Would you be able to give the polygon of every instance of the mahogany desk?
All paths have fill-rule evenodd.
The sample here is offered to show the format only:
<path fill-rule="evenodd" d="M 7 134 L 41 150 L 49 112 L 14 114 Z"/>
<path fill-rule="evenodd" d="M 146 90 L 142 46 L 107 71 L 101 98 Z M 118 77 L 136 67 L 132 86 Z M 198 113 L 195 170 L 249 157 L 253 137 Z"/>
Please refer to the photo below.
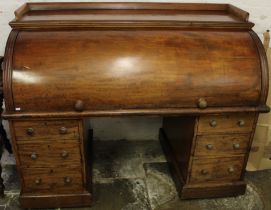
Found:
<path fill-rule="evenodd" d="M 254 24 L 248 21 L 248 13 L 231 5 L 221 4 L 169 4 L 147 3 L 29 3 L 24 5 L 15 12 L 15 19 L 10 24 L 12 28 L 7 44 L 4 62 L 3 86 L 6 109 L 3 117 L 9 120 L 18 170 L 21 180 L 21 189 L 20 202 L 22 207 L 29 208 L 76 206 L 86 206 L 91 204 L 91 183 L 89 150 L 85 119 L 96 116 L 153 115 L 163 116 L 163 126 L 160 131 L 160 137 L 164 148 L 174 169 L 181 198 L 199 198 L 233 196 L 245 193 L 246 185 L 243 178 L 250 148 L 259 112 L 269 112 L 266 102 L 268 87 L 268 68 L 265 52 L 261 42 L 252 28 Z"/>

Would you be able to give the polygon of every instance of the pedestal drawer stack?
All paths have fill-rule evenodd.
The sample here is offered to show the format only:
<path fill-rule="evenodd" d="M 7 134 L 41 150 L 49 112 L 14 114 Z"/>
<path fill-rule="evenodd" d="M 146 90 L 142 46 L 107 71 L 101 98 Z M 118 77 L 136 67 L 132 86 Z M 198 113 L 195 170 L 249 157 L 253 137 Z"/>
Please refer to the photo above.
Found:
<path fill-rule="evenodd" d="M 190 117 L 170 117 L 164 118 L 163 125 L 160 136 L 168 157 L 174 168 L 173 172 L 179 185 L 179 190 L 181 198 L 198 198 L 232 196 L 245 193 L 246 185 L 243 178 L 249 151 L 254 132 L 256 120 L 258 115 L 255 113 L 235 113 L 233 114 L 207 115 L 192 118 Z"/>
<path fill-rule="evenodd" d="M 82 143 L 83 143 L 82 126 L 80 120 L 50 120 L 42 121 L 37 120 L 33 121 L 14 121 L 12 125 L 17 154 L 18 168 L 21 174 L 22 182 L 24 196 L 30 195 L 43 196 L 55 194 L 56 195 L 68 195 L 81 194 L 85 192 L 86 180 L 86 171 L 83 148 Z M 55 201 L 61 203 L 59 199 Z"/>
<path fill-rule="evenodd" d="M 192 161 L 191 174 L 188 182 L 192 184 L 198 183 L 214 182 L 229 182 L 241 180 L 241 176 L 246 153 L 249 146 L 255 115 L 256 114 L 236 114 L 234 115 L 217 115 L 203 116 L 199 118 L 197 133 L 195 142 L 195 146 Z"/>

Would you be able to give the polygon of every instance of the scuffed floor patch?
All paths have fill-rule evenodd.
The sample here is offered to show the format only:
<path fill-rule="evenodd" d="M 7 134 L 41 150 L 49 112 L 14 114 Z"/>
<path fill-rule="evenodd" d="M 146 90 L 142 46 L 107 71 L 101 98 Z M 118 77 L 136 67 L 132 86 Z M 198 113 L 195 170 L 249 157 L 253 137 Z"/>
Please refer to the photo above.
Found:
<path fill-rule="evenodd" d="M 113 179 L 111 180 L 105 179 L 98 183 L 94 183 L 94 206 L 90 209 L 97 210 L 150 210 L 150 207 L 148 201 L 145 184 L 142 179 Z"/>
<path fill-rule="evenodd" d="M 177 195 L 176 189 L 173 181 L 171 177 L 167 163 L 146 163 L 145 162 L 144 167 L 146 174 L 146 181 L 147 189 L 151 207 L 154 209 L 170 201 L 176 199 Z"/>

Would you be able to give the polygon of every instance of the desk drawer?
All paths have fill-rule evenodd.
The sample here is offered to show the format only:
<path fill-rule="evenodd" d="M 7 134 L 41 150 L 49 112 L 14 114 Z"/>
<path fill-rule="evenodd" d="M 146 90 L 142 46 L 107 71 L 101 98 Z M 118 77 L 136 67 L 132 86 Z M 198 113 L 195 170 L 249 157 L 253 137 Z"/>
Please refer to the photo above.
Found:
<path fill-rule="evenodd" d="M 57 120 L 53 121 L 15 121 L 13 124 L 15 132 L 15 136 L 18 144 L 21 141 L 42 140 L 53 141 L 57 139 L 75 140 L 79 140 L 79 121 L 75 120 Z"/>
<path fill-rule="evenodd" d="M 239 114 L 219 115 L 213 115 L 203 116 L 199 118 L 198 130 L 198 134 L 202 134 L 221 133 L 250 133 L 252 130 L 253 125 L 255 117 L 255 113 L 237 113 Z"/>
<path fill-rule="evenodd" d="M 225 181 L 236 181 L 240 179 L 244 160 L 244 156 L 235 156 L 237 157 L 221 158 L 194 158 L 192 164 L 192 169 L 190 179 L 190 183 L 216 182 Z"/>
<path fill-rule="evenodd" d="M 50 193 L 48 194 L 57 193 L 73 193 L 82 192 L 83 190 L 82 171 L 81 167 L 67 167 L 63 168 L 57 167 L 52 167 L 48 168 L 35 168 L 37 169 L 22 168 L 22 172 L 24 183 L 24 187 L 23 191 L 30 193 Z"/>
<path fill-rule="evenodd" d="M 221 156 L 239 154 L 243 154 L 247 151 L 250 138 L 250 134 L 221 134 L 219 135 L 203 135 L 197 136 L 196 141 L 196 145 L 194 155 L 197 156 L 210 156 L 214 155 Z"/>
<path fill-rule="evenodd" d="M 80 166 L 81 162 L 80 143 L 78 142 L 68 142 L 64 140 L 57 140 L 51 144 L 46 142 L 39 144 L 32 142 L 17 145 L 20 161 L 22 166 L 27 167 L 46 167 L 54 165 L 55 166 L 60 166 L 73 165 Z"/>

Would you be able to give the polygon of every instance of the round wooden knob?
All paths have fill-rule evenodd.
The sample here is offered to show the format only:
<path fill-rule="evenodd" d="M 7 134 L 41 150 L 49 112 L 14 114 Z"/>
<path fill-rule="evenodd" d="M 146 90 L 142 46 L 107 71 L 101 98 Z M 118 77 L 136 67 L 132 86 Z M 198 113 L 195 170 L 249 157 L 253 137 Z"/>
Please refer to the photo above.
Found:
<path fill-rule="evenodd" d="M 66 151 L 63 151 L 61 154 L 62 158 L 64 158 L 64 159 L 68 157 L 69 155 L 70 154 Z"/>
<path fill-rule="evenodd" d="M 41 178 L 37 178 L 35 181 L 35 183 L 36 185 L 40 185 L 42 181 Z"/>
<path fill-rule="evenodd" d="M 245 121 L 243 120 L 239 120 L 238 123 L 239 126 L 241 127 L 245 125 Z"/>
<path fill-rule="evenodd" d="M 217 125 L 217 124 L 216 120 L 213 120 L 209 123 L 211 127 L 216 127 Z"/>
<path fill-rule="evenodd" d="M 66 134 L 67 132 L 67 128 L 66 127 L 62 127 L 59 129 L 59 133 L 62 134 Z"/>
<path fill-rule="evenodd" d="M 233 167 L 229 167 L 228 170 L 229 173 L 233 173 L 235 171 Z"/>
<path fill-rule="evenodd" d="M 208 170 L 204 169 L 202 170 L 201 171 L 202 176 L 203 175 L 207 175 L 208 174 Z"/>
<path fill-rule="evenodd" d="M 66 184 L 70 184 L 72 181 L 73 180 L 69 177 L 65 177 L 64 180 L 64 181 Z"/>
<path fill-rule="evenodd" d="M 34 133 L 34 129 L 32 128 L 27 128 L 26 131 L 27 135 L 32 136 Z"/>
<path fill-rule="evenodd" d="M 198 107 L 201 109 L 205 109 L 207 106 L 208 105 L 206 100 L 204 98 L 200 98 L 198 101 Z"/>
<path fill-rule="evenodd" d="M 213 145 L 211 144 L 207 144 L 206 147 L 208 150 L 212 150 L 213 149 Z"/>
<path fill-rule="evenodd" d="M 81 112 L 84 110 L 84 104 L 82 100 L 78 100 L 75 102 L 75 106 L 74 107 L 76 111 Z"/>
<path fill-rule="evenodd" d="M 239 149 L 240 148 L 240 144 L 236 143 L 234 143 L 233 146 L 234 149 Z"/>
<path fill-rule="evenodd" d="M 31 159 L 34 160 L 36 160 L 38 157 L 36 153 L 34 151 L 31 155 Z"/>

